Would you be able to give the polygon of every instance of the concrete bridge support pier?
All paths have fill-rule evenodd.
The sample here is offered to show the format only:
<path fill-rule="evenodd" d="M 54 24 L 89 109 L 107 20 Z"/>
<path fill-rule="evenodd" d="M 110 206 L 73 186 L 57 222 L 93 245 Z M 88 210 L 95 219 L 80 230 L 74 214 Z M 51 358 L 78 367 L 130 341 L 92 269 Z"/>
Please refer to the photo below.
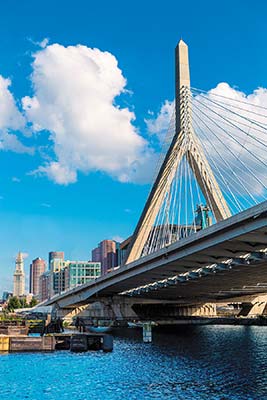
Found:
<path fill-rule="evenodd" d="M 258 317 L 267 314 L 267 295 L 262 295 L 255 298 L 251 301 L 242 303 L 242 308 L 238 316 L 247 317 Z"/>
<path fill-rule="evenodd" d="M 151 322 L 147 322 L 143 324 L 143 342 L 146 343 L 151 343 L 152 341 L 152 324 Z"/>

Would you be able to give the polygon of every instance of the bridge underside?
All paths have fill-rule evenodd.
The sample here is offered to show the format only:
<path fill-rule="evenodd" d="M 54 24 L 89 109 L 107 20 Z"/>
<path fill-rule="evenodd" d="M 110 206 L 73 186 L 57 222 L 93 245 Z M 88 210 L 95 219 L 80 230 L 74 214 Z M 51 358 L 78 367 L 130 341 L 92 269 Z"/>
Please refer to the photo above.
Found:
<path fill-rule="evenodd" d="M 161 285 L 155 290 L 140 290 L 132 296 L 135 297 L 160 301 L 174 301 L 180 304 L 190 304 L 208 302 L 219 302 L 241 297 L 246 298 L 252 298 L 258 294 L 267 292 L 267 259 L 262 252 L 267 248 L 267 201 L 248 210 L 210 227 L 157 252 L 126 265 L 92 283 L 77 288 L 50 300 L 47 304 L 56 304 L 60 307 L 69 308 L 95 301 L 100 298 L 113 296 L 123 292 L 182 274 L 189 273 L 188 279 L 183 282 L 178 281 L 174 284 Z M 231 269 L 220 269 L 220 267 L 212 273 L 198 275 L 194 271 L 215 264 L 225 263 L 228 259 L 232 259 Z M 248 261 L 242 263 L 245 255 L 249 255 Z M 258 259 L 258 254 L 262 254 L 262 259 Z"/>
<path fill-rule="evenodd" d="M 140 293 L 137 297 L 166 300 L 174 300 L 180 303 L 191 303 L 193 304 L 201 302 L 221 302 L 239 297 L 243 299 L 246 298 L 250 298 L 257 294 L 261 294 L 267 292 L 267 263 L 255 264 L 257 263 L 252 263 L 248 265 L 237 266 L 228 271 L 219 271 L 208 276 L 190 279 L 186 282 L 182 282 L 145 293 Z"/>

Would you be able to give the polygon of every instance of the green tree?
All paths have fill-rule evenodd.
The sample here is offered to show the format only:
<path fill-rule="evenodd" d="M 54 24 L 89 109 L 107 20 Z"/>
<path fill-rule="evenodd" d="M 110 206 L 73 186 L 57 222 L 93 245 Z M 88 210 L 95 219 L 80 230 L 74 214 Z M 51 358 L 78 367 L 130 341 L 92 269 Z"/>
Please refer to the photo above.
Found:
<path fill-rule="evenodd" d="M 27 308 L 28 306 L 27 302 L 25 297 L 23 297 L 20 299 L 21 307 L 22 308 Z"/>
<path fill-rule="evenodd" d="M 29 305 L 31 307 L 33 307 L 37 305 L 38 303 L 36 298 L 34 297 L 33 297 L 30 302 Z"/>
<path fill-rule="evenodd" d="M 15 296 L 13 296 L 9 299 L 8 303 L 8 307 L 7 307 L 9 311 L 14 311 L 14 309 L 21 308 L 21 303 L 19 299 Z"/>

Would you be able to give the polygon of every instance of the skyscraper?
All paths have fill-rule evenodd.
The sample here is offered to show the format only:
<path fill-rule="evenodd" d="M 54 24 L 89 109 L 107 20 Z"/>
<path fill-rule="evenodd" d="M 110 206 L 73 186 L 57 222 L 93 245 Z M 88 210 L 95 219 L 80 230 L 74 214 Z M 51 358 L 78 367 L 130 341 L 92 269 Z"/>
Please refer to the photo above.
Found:
<path fill-rule="evenodd" d="M 64 252 L 60 251 L 53 251 L 49 252 L 49 270 L 53 272 L 54 272 L 61 269 L 62 266 L 64 261 Z"/>
<path fill-rule="evenodd" d="M 92 250 L 92 255 L 91 257 L 92 261 L 97 262 L 101 262 L 101 258 L 100 249 L 101 248 L 97 247 L 96 248 Z"/>
<path fill-rule="evenodd" d="M 23 296 L 25 293 L 25 278 L 24 269 L 23 256 L 21 252 L 19 252 L 16 259 L 16 264 L 15 271 L 13 277 L 13 295 L 19 297 L 19 296 Z"/>
<path fill-rule="evenodd" d="M 92 261 L 97 262 L 101 262 L 102 274 L 106 274 L 109 270 L 113 269 L 116 265 L 116 242 L 112 240 L 104 240 L 98 244 L 98 247 L 92 250 Z"/>
<path fill-rule="evenodd" d="M 49 261 L 50 283 L 50 287 L 49 292 L 50 296 L 52 296 L 61 292 L 65 290 L 65 278 L 64 269 L 65 265 L 64 258 L 64 252 L 58 251 L 51 251 L 53 252 L 49 252 Z"/>
<path fill-rule="evenodd" d="M 30 293 L 31 293 L 36 296 L 39 296 L 40 292 L 40 276 L 45 273 L 46 267 L 46 262 L 39 257 L 32 261 L 32 262 L 30 266 Z"/>
<path fill-rule="evenodd" d="M 50 296 L 50 290 L 51 284 L 50 286 L 51 275 L 49 271 L 47 271 L 39 277 L 39 299 L 41 302 L 48 299 Z"/>

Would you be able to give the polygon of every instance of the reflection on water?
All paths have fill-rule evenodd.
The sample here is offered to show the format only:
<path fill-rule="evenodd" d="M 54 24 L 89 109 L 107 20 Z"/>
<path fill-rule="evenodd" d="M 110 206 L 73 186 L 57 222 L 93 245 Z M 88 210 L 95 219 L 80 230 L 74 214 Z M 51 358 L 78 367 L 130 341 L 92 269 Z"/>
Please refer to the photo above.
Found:
<path fill-rule="evenodd" d="M 203 326 L 201 327 L 182 327 L 171 332 L 154 332 L 152 344 L 143 344 L 140 330 L 119 330 L 114 333 L 114 352 L 110 353 L 93 352 L 81 354 L 73 354 L 61 351 L 50 354 L 8 354 L 0 357 L 0 400 L 28 399 L 32 400 L 51 399 L 97 400 L 114 399 L 188 399 L 231 400 L 242 399 L 246 400 L 267 399 L 267 327 L 235 326 Z"/>

